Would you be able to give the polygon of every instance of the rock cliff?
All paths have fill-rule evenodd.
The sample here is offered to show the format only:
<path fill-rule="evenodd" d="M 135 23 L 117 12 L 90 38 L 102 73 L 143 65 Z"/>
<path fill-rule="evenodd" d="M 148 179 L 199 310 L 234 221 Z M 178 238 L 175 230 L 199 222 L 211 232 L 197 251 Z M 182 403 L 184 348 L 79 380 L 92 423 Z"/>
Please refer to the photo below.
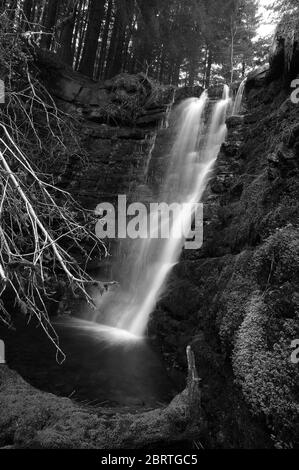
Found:
<path fill-rule="evenodd" d="M 219 155 L 215 171 L 205 195 L 204 247 L 196 252 L 185 251 L 170 280 L 167 291 L 152 318 L 151 330 L 159 339 L 170 369 L 186 367 L 182 353 L 186 344 L 191 343 L 195 353 L 203 388 L 203 404 L 208 431 L 202 441 L 209 446 L 222 447 L 250 447 L 263 446 L 290 447 L 298 445 L 299 405 L 298 401 L 299 367 L 291 361 L 291 342 L 299 337 L 298 286 L 299 273 L 298 190 L 299 106 L 291 101 L 289 83 L 299 72 L 296 54 L 292 56 L 291 67 L 286 66 L 287 56 L 278 48 L 283 36 L 278 32 L 271 59 L 271 65 L 251 74 L 246 87 L 246 115 L 227 119 L 228 135 Z"/>
<path fill-rule="evenodd" d="M 169 110 L 174 98 L 174 88 L 157 84 L 142 74 L 134 76 L 125 73 L 104 82 L 95 82 L 75 72 L 61 63 L 51 54 L 37 51 L 37 64 L 41 71 L 40 77 L 60 108 L 74 118 L 78 128 L 78 139 L 83 154 L 74 154 L 66 161 L 61 162 L 54 171 L 59 176 L 59 185 L 69 191 L 85 208 L 93 210 L 99 202 L 116 202 L 118 194 L 126 194 L 129 199 L 133 200 L 140 196 L 140 187 L 144 182 L 148 159 L 159 129 L 166 122 Z"/>

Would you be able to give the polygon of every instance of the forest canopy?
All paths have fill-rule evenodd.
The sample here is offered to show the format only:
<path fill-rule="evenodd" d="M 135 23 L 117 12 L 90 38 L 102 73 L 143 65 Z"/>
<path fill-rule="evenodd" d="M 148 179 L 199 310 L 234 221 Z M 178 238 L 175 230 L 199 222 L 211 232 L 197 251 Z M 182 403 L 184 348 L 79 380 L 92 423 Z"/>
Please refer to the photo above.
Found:
<path fill-rule="evenodd" d="M 265 58 L 265 46 L 269 43 L 255 37 L 259 21 L 259 5 L 257 0 L 171 0 L 167 1 L 155 0 L 9 0 L 1 0 L 0 9 L 8 12 L 16 27 L 23 27 L 39 45 L 56 53 L 62 61 L 84 74 L 97 80 L 110 78 L 121 72 L 135 73 L 142 72 L 164 83 L 176 85 L 202 85 L 206 87 L 220 79 L 229 82 L 241 79 L 247 70 L 260 63 Z"/>

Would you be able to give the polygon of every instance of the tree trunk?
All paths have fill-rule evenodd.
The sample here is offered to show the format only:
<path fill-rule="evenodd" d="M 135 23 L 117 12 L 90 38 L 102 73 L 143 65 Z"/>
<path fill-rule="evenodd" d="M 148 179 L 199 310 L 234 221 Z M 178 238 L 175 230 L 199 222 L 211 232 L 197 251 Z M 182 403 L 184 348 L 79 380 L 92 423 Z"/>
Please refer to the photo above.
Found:
<path fill-rule="evenodd" d="M 169 68 L 168 74 L 168 78 L 167 82 L 170 84 L 172 84 L 173 72 L 173 70 L 174 68 L 172 63 Z"/>
<path fill-rule="evenodd" d="M 51 44 L 52 40 L 52 33 L 54 32 L 54 28 L 56 23 L 59 5 L 59 1 L 57 0 L 48 0 L 47 4 L 45 8 L 43 18 L 43 22 L 42 22 L 45 29 L 45 33 L 42 38 L 41 45 L 45 48 L 50 49 Z"/>
<path fill-rule="evenodd" d="M 69 65 L 72 65 L 74 57 L 73 56 L 72 41 L 74 26 L 75 20 L 74 22 L 74 17 L 68 20 L 63 27 L 63 28 L 60 35 L 60 46 L 58 52 L 59 58 L 64 62 Z"/>
<path fill-rule="evenodd" d="M 75 28 L 73 47 L 75 60 L 75 70 L 79 69 L 80 62 L 82 54 L 85 35 L 86 31 L 86 27 L 88 18 L 86 16 L 86 12 L 85 8 L 88 0 L 81 0 L 78 8 L 77 17 Z"/>
<path fill-rule="evenodd" d="M 208 48 L 206 47 L 205 51 L 204 68 L 203 73 L 202 86 L 204 89 L 206 82 L 207 67 L 208 59 Z"/>
<path fill-rule="evenodd" d="M 180 80 L 180 76 L 181 68 L 180 63 L 178 64 L 176 64 L 174 74 L 173 80 L 173 84 L 176 86 L 178 86 Z"/>
<path fill-rule="evenodd" d="M 231 74 L 230 78 L 230 82 L 232 85 L 234 78 L 234 53 L 235 39 L 236 31 L 235 27 L 232 16 L 231 18 L 231 43 L 230 60 Z"/>
<path fill-rule="evenodd" d="M 128 62 L 129 52 L 129 46 L 132 36 L 132 23 L 133 19 L 132 18 L 129 25 L 127 28 L 126 35 L 124 43 L 123 52 L 122 69 L 123 71 L 127 71 Z"/>
<path fill-rule="evenodd" d="M 246 64 L 244 60 L 242 62 L 242 77 L 244 80 L 245 76 L 246 68 Z"/>
<path fill-rule="evenodd" d="M 105 0 L 90 0 L 88 20 L 87 30 L 85 40 L 83 52 L 81 61 L 79 69 L 80 72 L 90 77 L 93 77 L 95 63 L 98 47 L 98 43 L 101 27 L 102 22 L 104 14 Z"/>
<path fill-rule="evenodd" d="M 74 0 L 71 0 L 69 3 L 65 19 L 63 19 L 60 25 L 61 30 L 59 39 L 60 45 L 58 52 L 59 58 L 64 62 L 69 65 L 73 65 L 74 55 L 74 51 L 72 47 L 72 42 L 74 30 L 76 15 L 76 9 L 78 1 Z"/>
<path fill-rule="evenodd" d="M 206 76 L 205 83 L 205 88 L 209 88 L 211 79 L 211 71 L 213 59 L 211 50 L 209 50 L 207 64 Z"/>
<path fill-rule="evenodd" d="M 102 40 L 100 55 L 100 59 L 98 71 L 98 75 L 97 73 L 98 78 L 102 78 L 103 72 L 105 65 L 107 53 L 107 49 L 108 39 L 111 21 L 112 15 L 113 4 L 113 0 L 109 0 L 108 3 L 107 11 L 106 16 L 105 23 Z"/>
<path fill-rule="evenodd" d="M 133 53 L 130 61 L 129 72 L 129 73 L 134 74 L 136 73 L 137 65 L 136 58 L 134 54 Z"/>
<path fill-rule="evenodd" d="M 188 86 L 192 87 L 194 86 L 195 76 L 195 67 L 196 65 L 194 60 L 192 58 L 189 65 L 189 73 L 188 82 Z"/>
<path fill-rule="evenodd" d="M 166 59 L 165 54 L 165 50 L 164 46 L 162 46 L 162 50 L 160 62 L 160 66 L 159 70 L 158 81 L 161 83 L 163 83 L 164 74 L 165 66 L 165 61 Z"/>
<path fill-rule="evenodd" d="M 134 3 L 130 1 L 125 6 L 121 0 L 117 3 L 117 8 L 115 21 L 112 34 L 107 63 L 106 74 L 106 78 L 110 78 L 114 76 L 122 71 L 123 58 L 125 50 L 125 45 L 126 31 L 127 27 L 130 22 Z"/>
<path fill-rule="evenodd" d="M 105 74 L 106 78 L 110 78 L 114 75 L 115 65 L 114 60 L 115 62 L 115 55 L 116 55 L 119 42 L 119 37 L 121 26 L 121 8 L 118 8 L 117 11 L 112 33 L 109 50 L 107 62 L 106 72 Z M 122 44 L 121 46 L 121 53 L 122 51 Z M 118 53 L 119 55 L 119 50 Z"/>
<path fill-rule="evenodd" d="M 158 20 L 155 13 L 156 12 L 157 0 L 136 0 L 140 10 L 139 29 L 138 40 L 139 46 L 137 52 L 137 61 L 138 67 L 143 68 L 150 69 L 150 65 L 152 60 L 152 53 L 154 44 L 158 34 Z"/>
<path fill-rule="evenodd" d="M 25 19 L 27 22 L 31 22 L 32 20 L 33 1 L 34 0 L 25 0 L 23 7 L 23 11 Z"/>

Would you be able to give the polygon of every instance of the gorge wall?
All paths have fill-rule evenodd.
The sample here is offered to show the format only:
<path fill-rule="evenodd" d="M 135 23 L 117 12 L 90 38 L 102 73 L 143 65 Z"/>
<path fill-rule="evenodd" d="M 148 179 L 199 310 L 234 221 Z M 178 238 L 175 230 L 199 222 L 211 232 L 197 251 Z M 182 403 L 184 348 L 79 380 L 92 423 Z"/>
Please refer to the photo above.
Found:
<path fill-rule="evenodd" d="M 283 29 L 278 31 L 269 67 L 250 75 L 246 89 L 246 116 L 228 118 L 228 139 L 222 147 L 214 174 L 204 197 L 204 245 L 200 251 L 184 251 L 169 280 L 165 294 L 151 317 L 150 334 L 154 344 L 162 350 L 170 375 L 178 381 L 186 368 L 185 349 L 188 344 L 192 345 L 201 379 L 202 411 L 198 425 L 186 423 L 186 406 L 185 395 L 168 407 L 145 416 L 130 414 L 111 417 L 111 412 L 96 413 L 75 405 L 68 399 L 63 399 L 31 389 L 16 373 L 1 368 L 0 399 L 9 393 L 11 399 L 0 419 L 0 444 L 13 446 L 66 447 L 116 447 L 143 447 L 150 431 L 152 443 L 198 438 L 204 447 L 224 448 L 289 447 L 298 445 L 299 414 L 298 395 L 299 367 L 291 362 L 291 341 L 299 337 L 298 303 L 299 246 L 298 239 L 298 205 L 299 107 L 290 100 L 290 81 L 299 74 L 297 43 L 294 38 L 290 57 L 288 36 Z M 74 117 L 77 123 L 81 152 L 59 160 L 54 172 L 60 186 L 70 191 L 85 208 L 93 210 L 100 201 L 115 202 L 118 194 L 127 194 L 130 200 L 149 200 L 162 172 L 162 162 L 171 148 L 172 127 L 158 131 L 165 120 L 174 97 L 174 89 L 156 85 L 143 75 L 132 76 L 122 75 L 104 83 L 95 83 L 40 54 L 37 58 L 43 80 L 60 108 Z M 189 96 L 189 91 L 178 91 L 177 98 Z M 71 439 L 69 430 L 80 429 Z M 175 421 L 170 430 L 170 418 Z"/>
<path fill-rule="evenodd" d="M 280 31 L 277 40 L 280 46 L 274 49 L 270 65 L 250 75 L 246 89 L 246 116 L 228 118 L 228 137 L 220 152 L 215 171 L 205 196 L 204 217 L 204 246 L 199 252 L 185 251 L 168 284 L 168 289 L 152 317 L 151 332 L 158 337 L 170 369 L 185 368 L 184 347 L 190 343 L 195 353 L 202 383 L 203 405 L 207 426 L 202 442 L 217 447 L 250 447 L 263 446 L 290 447 L 298 445 L 299 413 L 299 367 L 291 362 L 291 342 L 299 337 L 298 288 L 299 261 L 298 208 L 299 106 L 291 101 L 290 81 L 299 74 L 297 53 L 288 64 Z"/>
<path fill-rule="evenodd" d="M 184 252 L 168 283 L 167 290 L 152 317 L 149 331 L 164 353 L 170 374 L 176 379 L 185 368 L 185 347 L 192 343 L 202 381 L 202 395 L 206 426 L 202 438 L 204 445 L 218 447 L 292 446 L 298 444 L 298 366 L 290 363 L 291 341 L 299 337 L 298 316 L 298 205 L 299 107 L 290 101 L 290 82 L 299 72 L 297 46 L 295 41 L 290 57 L 288 34 L 281 27 L 274 42 L 270 65 L 249 75 L 246 88 L 246 116 L 228 118 L 228 138 L 221 150 L 213 177 L 204 197 L 204 244 L 201 250 Z M 47 71 L 48 83 L 60 106 L 82 119 L 82 143 L 88 157 L 87 169 L 71 161 L 63 176 L 66 186 L 84 206 L 93 209 L 100 200 L 115 202 L 116 194 L 127 194 L 131 200 L 149 200 L 163 173 L 163 163 L 170 151 L 173 138 L 172 126 L 157 133 L 173 99 L 173 89 L 156 87 L 144 76 L 131 77 L 121 76 L 103 84 L 96 84 L 60 69 L 55 71 L 55 81 Z M 201 89 L 177 91 L 176 100 L 201 93 Z"/>
<path fill-rule="evenodd" d="M 85 208 L 93 210 L 100 201 L 116 203 L 118 194 L 125 194 L 132 201 L 142 193 L 148 158 L 153 147 L 158 130 L 165 122 L 174 97 L 174 87 L 159 86 L 143 74 L 133 75 L 123 74 L 104 82 L 95 82 L 79 74 L 57 61 L 55 56 L 38 51 L 37 63 L 41 71 L 41 77 L 60 109 L 72 116 L 79 125 L 78 138 L 81 149 L 81 155 L 73 155 L 67 162 L 62 162 L 55 172 L 59 175 L 59 185 L 65 187 Z"/>

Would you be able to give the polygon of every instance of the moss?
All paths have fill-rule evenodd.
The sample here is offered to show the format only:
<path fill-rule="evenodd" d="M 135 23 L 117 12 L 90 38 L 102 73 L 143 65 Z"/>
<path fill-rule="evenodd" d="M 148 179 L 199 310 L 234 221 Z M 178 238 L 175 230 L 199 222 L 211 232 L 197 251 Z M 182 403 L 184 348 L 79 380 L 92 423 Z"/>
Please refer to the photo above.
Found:
<path fill-rule="evenodd" d="M 39 448 L 56 449 L 60 448 L 77 449 L 95 448 L 100 449 L 120 448 L 125 449 L 140 448 L 161 441 L 175 442 L 186 439 L 196 439 L 200 430 L 201 422 L 198 415 L 199 409 L 190 409 L 190 402 L 187 390 L 176 396 L 168 406 L 138 413 L 134 410 L 129 411 L 94 408 L 85 408 L 74 403 L 69 398 L 63 398 L 39 391 L 30 386 L 16 373 L 4 366 L 0 366 L 0 448 L 9 444 L 17 448 Z M 191 412 L 193 420 L 189 418 Z"/>
<path fill-rule="evenodd" d="M 225 269 L 227 281 L 219 298 L 217 304 L 217 323 L 221 340 L 225 351 L 230 352 L 232 349 L 236 332 L 243 320 L 245 313 L 245 304 L 249 294 L 257 287 L 252 276 L 250 269 L 252 262 L 253 251 L 247 250 L 235 256 L 233 262 Z"/>
<path fill-rule="evenodd" d="M 278 442 L 283 440 L 285 446 L 291 446 L 298 440 L 299 406 L 297 393 L 299 382 L 299 374 L 298 367 L 291 362 L 290 351 L 291 339 L 299 333 L 298 322 L 284 322 L 281 326 L 279 336 L 276 343 L 269 350 L 267 339 L 269 332 L 269 326 L 268 319 L 272 314 L 274 306 L 267 305 L 264 300 L 263 295 L 260 291 L 251 297 L 246 306 L 246 316 L 238 332 L 233 357 L 233 366 L 237 382 L 240 386 L 246 400 L 255 414 L 264 416 L 272 432 L 274 439 Z"/>
<path fill-rule="evenodd" d="M 299 336 L 298 286 L 299 272 L 299 254 L 298 231 L 291 224 L 281 229 L 277 229 L 255 252 L 245 252 L 236 257 L 232 275 L 220 298 L 218 316 L 220 337 L 226 350 L 232 351 L 234 373 L 245 398 L 254 413 L 264 417 L 277 441 L 283 441 L 285 445 L 290 445 L 298 439 L 299 402 L 296 394 L 299 384 L 299 367 L 291 363 L 291 341 Z"/>
<path fill-rule="evenodd" d="M 254 262 L 255 274 L 260 285 L 261 286 L 267 288 L 269 284 L 281 286 L 283 282 L 297 283 L 299 278 L 299 234 L 297 229 L 290 224 L 285 227 L 280 229 L 276 229 L 275 233 L 268 238 L 264 243 L 256 252 L 254 258 Z"/>

